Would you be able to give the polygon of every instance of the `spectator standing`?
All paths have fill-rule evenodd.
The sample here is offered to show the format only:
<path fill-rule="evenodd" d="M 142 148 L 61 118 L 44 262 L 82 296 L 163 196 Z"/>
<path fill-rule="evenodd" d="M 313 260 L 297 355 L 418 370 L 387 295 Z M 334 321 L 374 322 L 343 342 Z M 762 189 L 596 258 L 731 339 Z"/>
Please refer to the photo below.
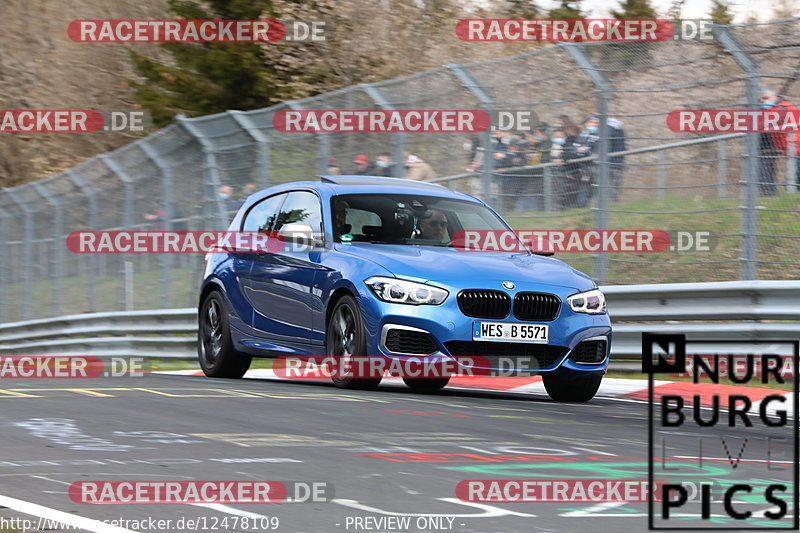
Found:
<path fill-rule="evenodd" d="M 759 178 L 758 185 L 761 196 L 773 196 L 777 194 L 777 189 L 775 184 L 776 178 L 776 159 L 780 157 L 781 152 L 774 144 L 773 138 L 771 134 L 763 132 L 759 134 Z"/>
<path fill-rule="evenodd" d="M 512 135 L 510 132 L 493 127 L 492 134 L 491 150 L 494 152 L 504 152 L 508 151 L 512 139 Z"/>
<path fill-rule="evenodd" d="M 567 114 L 563 114 L 558 116 L 554 122 L 554 127 L 558 129 L 564 129 L 575 126 L 575 124 L 571 118 Z"/>
<path fill-rule="evenodd" d="M 793 148 L 797 163 L 800 163 L 800 132 L 761 132 L 759 136 L 759 190 L 763 196 L 773 196 L 777 194 L 776 175 L 776 165 L 777 159 L 790 155 L 790 147 Z M 769 110 L 789 112 L 797 112 L 796 108 L 787 100 L 779 95 L 773 90 L 766 88 L 762 90 L 760 108 Z M 796 165 L 796 176 L 787 176 L 787 182 L 793 179 L 796 184 L 800 175 L 800 165 Z"/>
<path fill-rule="evenodd" d="M 584 129 L 576 137 L 572 145 L 572 149 L 568 150 L 567 159 L 576 159 L 585 158 L 593 155 L 598 138 L 599 124 L 597 117 L 591 116 L 584 121 Z M 595 182 L 595 161 L 583 161 L 574 165 L 574 174 L 577 181 L 577 194 L 575 200 L 575 207 L 582 208 L 587 206 L 593 194 L 593 185 Z"/>
<path fill-rule="evenodd" d="M 218 196 L 222 202 L 224 207 L 225 212 L 229 215 L 237 210 L 240 204 L 234 197 L 234 191 L 232 187 L 228 185 L 223 185 L 218 188 Z"/>
<path fill-rule="evenodd" d="M 248 183 L 242 187 L 240 196 L 240 200 L 243 202 L 251 195 L 257 191 L 257 187 L 252 183 Z"/>
<path fill-rule="evenodd" d="M 465 138 L 462 147 L 466 154 L 467 161 L 468 167 L 476 160 L 477 153 L 480 146 L 480 138 L 476 135 Z"/>
<path fill-rule="evenodd" d="M 412 154 L 407 154 L 404 164 L 407 172 L 406 175 L 406 179 L 421 181 L 429 181 L 438 177 L 430 165 L 417 156 Z"/>
<path fill-rule="evenodd" d="M 569 135 L 565 129 L 558 128 L 553 131 L 551 135 L 551 147 L 550 154 L 551 162 L 556 165 L 551 167 L 552 175 L 558 200 L 559 209 L 567 209 L 575 206 L 578 191 L 577 180 L 571 175 L 573 171 L 572 166 L 567 165 L 567 161 L 572 158 L 570 151 L 575 141 L 575 135 Z"/>
<path fill-rule="evenodd" d="M 340 175 L 341 171 L 337 163 L 337 159 L 334 157 L 328 157 L 327 162 L 327 166 L 326 171 L 328 175 Z"/>
<path fill-rule="evenodd" d="M 355 155 L 353 162 L 356 166 L 356 170 L 354 171 L 354 175 L 375 175 L 376 171 L 376 168 L 374 164 L 370 162 L 369 157 L 363 154 Z"/>
<path fill-rule="evenodd" d="M 506 212 L 515 209 L 521 194 L 523 194 L 528 185 L 529 177 L 523 168 L 526 164 L 526 155 L 527 141 L 517 139 L 511 142 L 508 152 L 495 152 L 495 156 L 503 156 L 499 159 L 495 159 L 498 165 L 496 172 L 503 175 L 498 181 L 501 187 L 501 208 Z"/>
<path fill-rule="evenodd" d="M 609 159 L 609 177 L 610 193 L 608 196 L 610 202 L 616 202 L 620 199 L 624 165 L 624 156 L 611 156 Z M 626 151 L 626 136 L 623 127 L 623 123 L 619 119 L 613 118 L 607 118 L 609 146 L 608 150 L 610 153 Z"/>
<path fill-rule="evenodd" d="M 544 188 L 543 184 L 544 174 L 544 168 L 535 168 L 525 172 L 525 184 L 517 199 L 516 212 L 541 211 L 544 206 Z M 540 124 L 525 135 L 527 141 L 525 154 L 526 158 L 525 165 L 533 166 L 550 162 L 550 154 L 552 143 L 547 133 L 548 128 L 547 124 Z"/>
<path fill-rule="evenodd" d="M 149 203 L 148 212 L 142 213 L 143 219 L 151 224 L 150 228 L 157 230 L 162 230 L 164 219 L 166 213 L 163 207 L 157 201 L 150 201 Z"/>
<path fill-rule="evenodd" d="M 377 156 L 375 165 L 376 167 L 375 175 L 380 176 L 386 177 L 390 177 L 394 176 L 394 172 L 395 164 L 393 163 L 391 154 L 388 152 L 382 152 Z"/>

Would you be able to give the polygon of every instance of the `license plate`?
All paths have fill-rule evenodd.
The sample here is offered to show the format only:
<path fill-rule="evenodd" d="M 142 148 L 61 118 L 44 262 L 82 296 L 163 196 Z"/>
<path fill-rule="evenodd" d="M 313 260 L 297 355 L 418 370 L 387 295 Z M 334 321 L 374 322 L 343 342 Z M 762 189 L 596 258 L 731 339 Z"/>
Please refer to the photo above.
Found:
<path fill-rule="evenodd" d="M 547 344 L 549 341 L 549 325 L 517 323 L 493 322 L 473 322 L 473 340 L 490 341 L 506 341 L 526 343 L 536 343 Z"/>

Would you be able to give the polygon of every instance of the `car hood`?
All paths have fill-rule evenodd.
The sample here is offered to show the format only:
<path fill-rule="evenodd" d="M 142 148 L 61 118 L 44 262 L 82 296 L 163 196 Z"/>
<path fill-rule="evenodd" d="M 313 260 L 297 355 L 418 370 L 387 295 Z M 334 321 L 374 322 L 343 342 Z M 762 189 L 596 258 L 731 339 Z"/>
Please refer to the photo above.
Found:
<path fill-rule="evenodd" d="M 447 247 L 373 244 L 369 243 L 336 244 L 336 249 L 343 253 L 371 261 L 383 267 L 398 277 L 421 281 L 431 281 L 462 286 L 473 284 L 477 281 L 493 281 L 532 282 L 581 290 L 588 290 L 595 287 L 593 280 L 588 276 L 553 258 L 535 255 L 486 252 L 466 252 Z"/>

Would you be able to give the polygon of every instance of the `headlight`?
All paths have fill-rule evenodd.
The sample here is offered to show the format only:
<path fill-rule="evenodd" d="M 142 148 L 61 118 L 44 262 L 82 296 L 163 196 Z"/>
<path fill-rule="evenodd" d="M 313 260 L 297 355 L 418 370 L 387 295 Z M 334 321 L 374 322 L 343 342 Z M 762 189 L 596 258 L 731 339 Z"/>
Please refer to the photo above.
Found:
<path fill-rule="evenodd" d="M 585 292 L 576 294 L 567 298 L 567 302 L 574 312 L 592 314 L 601 314 L 606 312 L 606 303 L 604 295 L 600 290 L 595 289 Z"/>
<path fill-rule="evenodd" d="M 381 277 L 369 277 L 365 282 L 376 295 L 380 299 L 387 302 L 420 305 L 426 304 L 433 305 L 441 304 L 447 297 L 449 293 L 443 289 L 424 284 L 395 278 Z"/>

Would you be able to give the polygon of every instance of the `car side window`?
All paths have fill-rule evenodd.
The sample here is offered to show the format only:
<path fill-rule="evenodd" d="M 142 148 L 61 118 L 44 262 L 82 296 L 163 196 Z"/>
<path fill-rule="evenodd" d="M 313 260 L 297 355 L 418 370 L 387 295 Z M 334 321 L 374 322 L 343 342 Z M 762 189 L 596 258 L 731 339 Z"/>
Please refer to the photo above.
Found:
<path fill-rule="evenodd" d="M 243 231 L 252 231 L 269 232 L 272 226 L 277 217 L 278 211 L 283 201 L 287 198 L 287 194 L 283 193 L 267 198 L 255 205 L 247 214 L 243 226 Z"/>
<path fill-rule="evenodd" d="M 305 191 L 294 191 L 289 193 L 287 198 L 277 215 L 273 229 L 273 231 L 279 231 L 283 225 L 291 223 L 302 223 L 310 225 L 315 236 L 321 236 L 323 231 L 322 224 L 322 212 L 319 198 L 313 193 Z"/>
<path fill-rule="evenodd" d="M 347 209 L 346 222 L 350 224 L 352 228 L 351 231 L 352 234 L 364 234 L 363 227 L 368 226 L 382 227 L 382 221 L 378 214 L 372 211 L 368 211 L 359 209 Z"/>

